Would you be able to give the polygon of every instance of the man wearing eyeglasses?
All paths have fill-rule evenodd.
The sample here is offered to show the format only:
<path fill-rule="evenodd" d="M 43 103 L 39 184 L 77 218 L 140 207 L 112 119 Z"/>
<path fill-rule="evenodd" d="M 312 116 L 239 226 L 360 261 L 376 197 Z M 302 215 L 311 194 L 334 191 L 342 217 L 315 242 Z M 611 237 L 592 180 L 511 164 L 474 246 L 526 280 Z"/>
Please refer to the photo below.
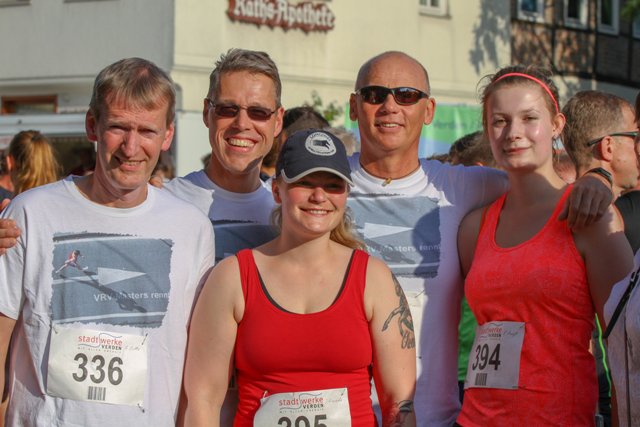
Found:
<path fill-rule="evenodd" d="M 618 96 L 600 91 L 589 90 L 579 92 L 569 99 L 562 111 L 567 120 L 562 133 L 563 145 L 573 162 L 578 178 L 589 171 L 602 175 L 610 181 L 617 206 L 620 194 L 624 191 L 632 189 L 637 185 L 639 172 L 635 148 L 638 132 L 633 106 L 626 100 Z M 599 415 L 603 417 L 604 425 L 610 425 L 611 411 L 610 379 L 604 356 L 604 348 L 601 337 L 601 331 L 597 328 L 593 337 L 597 345 L 593 346 L 599 382 Z M 640 230 L 636 225 L 638 221 L 637 213 L 640 207 L 634 197 L 631 204 L 620 209 L 625 225 L 625 233 L 635 253 L 640 243 Z"/>
<path fill-rule="evenodd" d="M 575 164 L 577 176 L 581 176 L 586 172 L 595 168 L 601 168 L 598 172 L 610 176 L 614 196 L 617 197 L 624 191 L 632 189 L 637 185 L 639 172 L 637 158 L 634 145 L 638 129 L 635 120 L 634 108 L 631 103 L 615 95 L 599 91 L 590 90 L 577 93 L 566 104 L 563 110 L 567 120 L 562 136 L 567 152 Z"/>
<path fill-rule="evenodd" d="M 568 120 L 562 135 L 564 145 L 576 168 L 577 176 L 581 176 L 588 172 L 596 173 L 606 178 L 610 183 L 618 206 L 625 222 L 625 231 L 634 252 L 640 247 L 640 229 L 636 229 L 638 218 L 636 212 L 640 212 L 640 207 L 634 197 L 619 199 L 621 194 L 635 188 L 640 174 L 637 150 L 639 146 L 638 129 L 633 105 L 621 97 L 600 91 L 587 90 L 577 93 L 567 103 L 563 111 Z"/>
<path fill-rule="evenodd" d="M 367 244 L 370 253 L 385 260 L 397 277 L 406 295 L 411 311 L 415 330 L 418 373 L 414 405 L 418 426 L 452 426 L 460 407 L 457 382 L 457 333 L 461 298 L 463 290 L 457 252 L 456 237 L 460 221 L 471 210 L 490 203 L 507 190 L 507 180 L 502 172 L 490 168 L 453 166 L 418 158 L 418 149 L 422 126 L 431 124 L 437 102 L 431 97 L 428 73 L 416 60 L 401 52 L 386 52 L 367 61 L 360 69 L 350 103 L 350 119 L 358 121 L 361 139 L 361 153 L 351 158 L 352 176 L 355 185 L 350 195 L 349 205 L 353 211 L 357 229 Z M 570 225 L 581 225 L 590 220 L 611 202 L 610 190 L 597 179 L 589 178 L 586 183 L 598 196 L 595 200 L 585 192 L 580 207 L 569 210 Z"/>

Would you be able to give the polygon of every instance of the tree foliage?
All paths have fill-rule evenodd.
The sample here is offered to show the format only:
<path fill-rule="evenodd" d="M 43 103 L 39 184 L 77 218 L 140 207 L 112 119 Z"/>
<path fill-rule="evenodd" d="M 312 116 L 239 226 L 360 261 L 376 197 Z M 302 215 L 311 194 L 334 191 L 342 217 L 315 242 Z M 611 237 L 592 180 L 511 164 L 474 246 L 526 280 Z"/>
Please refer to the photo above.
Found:
<path fill-rule="evenodd" d="M 622 15 L 623 17 L 632 21 L 639 17 L 640 17 L 640 0 L 628 0 L 622 10 Z"/>
<path fill-rule="evenodd" d="M 321 97 L 316 90 L 311 92 L 311 97 L 312 99 L 311 103 L 305 102 L 303 106 L 309 106 L 315 109 L 319 113 L 333 126 L 335 120 L 337 119 L 343 114 L 344 110 L 342 106 L 336 101 L 332 101 L 327 105 L 325 106 Z"/>

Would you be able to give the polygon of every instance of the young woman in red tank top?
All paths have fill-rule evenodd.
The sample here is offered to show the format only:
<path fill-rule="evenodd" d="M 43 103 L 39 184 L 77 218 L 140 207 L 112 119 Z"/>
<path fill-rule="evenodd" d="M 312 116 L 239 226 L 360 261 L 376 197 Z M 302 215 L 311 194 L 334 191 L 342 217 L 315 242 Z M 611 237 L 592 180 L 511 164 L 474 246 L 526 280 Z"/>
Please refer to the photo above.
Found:
<path fill-rule="evenodd" d="M 272 187 L 274 198 L 279 205 L 274 217 L 282 232 L 277 238 L 253 250 L 245 250 L 220 262 L 212 271 L 197 302 L 191 324 L 185 372 L 186 409 L 185 426 L 219 426 L 220 411 L 232 372 L 236 372 L 239 400 L 234 426 L 337 426 L 372 427 L 377 426 L 370 397 L 372 376 L 376 384 L 385 426 L 416 426 L 412 405 L 415 382 L 415 341 L 410 311 L 402 290 L 386 265 L 362 251 L 363 245 L 352 236 L 345 211 L 349 185 L 351 181 L 348 161 L 341 141 L 328 132 L 317 130 L 295 132 L 286 140 L 281 150 Z"/>
<path fill-rule="evenodd" d="M 465 276 L 465 294 L 479 325 L 470 357 L 463 408 L 457 422 L 463 426 L 521 425 L 572 426 L 594 425 L 597 391 L 594 359 L 588 351 L 595 311 L 602 320 L 602 309 L 613 284 L 627 273 L 632 265 L 631 251 L 623 233 L 623 223 L 612 206 L 600 220 L 580 230 L 570 230 L 565 222 L 559 219 L 569 188 L 553 169 L 553 140 L 560 136 L 565 120 L 559 109 L 557 89 L 546 71 L 535 67 L 508 67 L 495 74 L 484 90 L 482 102 L 484 131 L 498 165 L 508 173 L 510 190 L 494 203 L 469 214 L 459 228 L 458 244 L 461 267 Z"/>

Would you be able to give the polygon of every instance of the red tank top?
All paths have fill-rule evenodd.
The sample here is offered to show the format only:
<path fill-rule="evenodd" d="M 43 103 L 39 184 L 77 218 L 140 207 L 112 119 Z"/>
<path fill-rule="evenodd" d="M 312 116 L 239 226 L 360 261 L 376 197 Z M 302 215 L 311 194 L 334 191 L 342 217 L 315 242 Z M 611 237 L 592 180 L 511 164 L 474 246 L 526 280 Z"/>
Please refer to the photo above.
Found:
<path fill-rule="evenodd" d="M 252 426 L 254 415 L 260 405 L 260 399 L 265 395 L 280 393 L 342 388 L 347 388 L 353 427 L 371 427 L 376 425 L 370 397 L 371 385 L 372 345 L 363 301 L 368 255 L 359 249 L 354 251 L 339 295 L 331 306 L 321 312 L 308 314 L 298 314 L 289 312 L 276 305 L 263 285 L 251 250 L 244 250 L 237 253 L 245 302 L 243 319 L 238 326 L 235 350 L 235 363 L 239 394 L 239 401 L 234 426 Z M 304 286 L 305 277 L 300 277 L 300 285 Z"/>
<path fill-rule="evenodd" d="M 498 247 L 495 241 L 496 226 L 507 195 L 504 195 L 489 207 L 484 224 L 480 231 L 473 261 L 465 282 L 465 293 L 471 309 L 480 325 L 490 321 L 516 321 L 525 323 L 525 332 L 520 361 L 518 390 L 510 390 L 491 388 L 468 388 L 465 393 L 463 407 L 457 422 L 464 426 L 510 425 L 583 426 L 593 425 L 597 398 L 597 384 L 594 359 L 589 352 L 589 345 L 595 314 L 587 282 L 584 262 L 575 246 L 572 235 L 565 221 L 560 222 L 557 218 L 571 187 L 564 193 L 547 223 L 534 237 L 514 247 L 506 248 Z"/>

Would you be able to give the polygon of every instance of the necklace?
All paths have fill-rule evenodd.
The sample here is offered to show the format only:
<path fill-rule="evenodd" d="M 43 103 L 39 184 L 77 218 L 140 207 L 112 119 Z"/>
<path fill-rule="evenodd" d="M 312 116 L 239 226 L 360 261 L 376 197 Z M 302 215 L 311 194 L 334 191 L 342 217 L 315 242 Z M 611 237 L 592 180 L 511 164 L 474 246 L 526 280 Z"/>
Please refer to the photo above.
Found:
<path fill-rule="evenodd" d="M 401 179 L 406 177 L 412 174 L 421 167 L 419 162 L 418 166 L 412 171 L 410 173 L 403 176 L 398 177 L 394 178 L 395 177 L 389 177 L 383 178 L 370 172 L 360 163 L 360 167 L 366 172 L 372 176 L 384 180 L 381 184 L 382 187 L 386 187 L 388 185 L 395 179 Z"/>

